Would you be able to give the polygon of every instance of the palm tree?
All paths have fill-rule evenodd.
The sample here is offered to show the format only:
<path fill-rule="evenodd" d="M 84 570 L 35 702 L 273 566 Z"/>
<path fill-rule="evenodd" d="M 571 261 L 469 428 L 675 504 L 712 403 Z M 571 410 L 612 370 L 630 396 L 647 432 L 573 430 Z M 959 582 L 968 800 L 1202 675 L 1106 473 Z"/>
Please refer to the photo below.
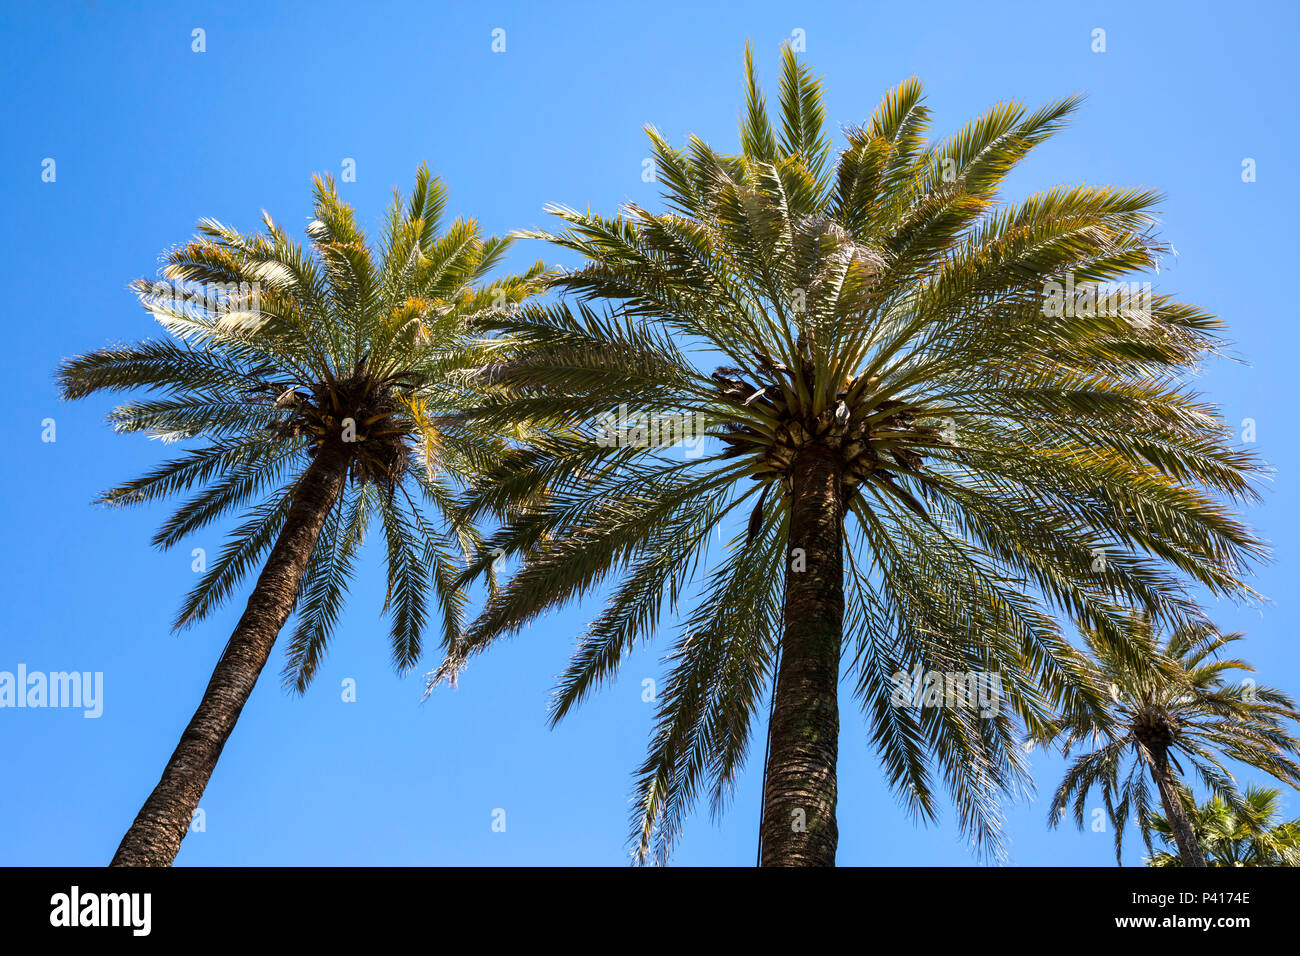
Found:
<path fill-rule="evenodd" d="M 1075 746 L 1081 751 L 1071 764 L 1052 801 L 1049 821 L 1054 827 L 1072 803 L 1075 821 L 1082 828 L 1086 800 L 1094 787 L 1099 789 L 1114 832 L 1117 861 L 1121 854 L 1123 831 L 1131 814 L 1135 818 L 1149 852 L 1155 823 L 1147 777 L 1155 784 L 1166 822 L 1185 866 L 1205 867 L 1206 863 L 1179 777 L 1193 771 L 1234 813 L 1252 817 L 1250 801 L 1242 801 L 1224 759 L 1235 760 L 1264 771 L 1290 785 L 1300 787 L 1300 766 L 1290 756 L 1300 752 L 1300 740 L 1287 731 L 1287 721 L 1300 720 L 1292 699 L 1280 691 L 1247 680 L 1232 685 L 1225 680 L 1232 671 L 1254 672 L 1254 668 L 1240 659 L 1219 657 L 1220 650 L 1245 637 L 1239 632 L 1223 634 L 1207 623 L 1174 628 L 1162 646 L 1150 621 L 1137 614 L 1130 621 L 1131 638 L 1126 647 L 1137 656 L 1120 655 L 1093 631 L 1084 630 L 1094 660 L 1089 664 L 1094 682 L 1109 687 L 1111 699 L 1105 715 L 1069 714 L 1045 733 L 1042 740 L 1059 742 L 1066 757 Z"/>
<path fill-rule="evenodd" d="M 523 276 L 485 283 L 484 276 L 500 262 L 510 240 L 480 234 L 476 221 L 460 219 L 439 232 L 447 197 L 443 183 L 422 167 L 408 203 L 395 193 L 382 246 L 373 252 L 331 179 L 316 179 L 309 253 L 264 213 L 265 234 L 247 236 L 210 219 L 200 222 L 196 238 L 169 253 L 160 283 L 139 279 L 132 287 L 169 337 L 110 347 L 66 361 L 58 372 L 64 398 L 79 399 L 100 391 L 150 391 L 155 395 L 114 408 L 109 419 L 118 432 L 145 432 L 168 441 L 202 439 L 204 443 L 100 497 L 112 506 L 149 502 L 197 489 L 159 529 L 152 543 L 165 549 L 233 511 L 244 513 L 224 549 L 183 603 L 175 627 L 193 625 L 219 606 L 265 555 L 258 582 L 181 740 L 112 860 L 114 865 L 171 865 L 217 761 L 289 615 L 297 607 L 297 625 L 287 651 L 285 684 L 302 693 L 318 667 L 338 617 L 359 546 L 373 517 L 380 521 L 386 556 L 393 663 L 402 672 L 418 660 L 427 619 L 434 612 L 448 647 L 456 638 L 465 605 L 453 551 L 475 552 L 478 540 L 471 526 L 430 523 L 420 499 L 445 518 L 459 482 L 482 466 L 498 440 L 442 419 L 468 392 L 452 375 L 461 366 L 482 364 L 495 347 L 466 339 L 475 314 L 520 302 L 544 276 L 540 264 Z"/>
<path fill-rule="evenodd" d="M 1220 594 L 1249 596 L 1238 575 L 1266 550 L 1223 499 L 1251 499 L 1255 459 L 1234 448 L 1216 410 L 1182 388 L 1179 380 L 1216 342 L 1217 319 L 1162 294 L 1114 311 L 1096 309 L 1094 286 L 1155 265 L 1161 248 L 1150 235 L 1157 196 L 1141 189 L 1061 187 L 1000 208 L 995 197 L 1004 176 L 1075 111 L 1075 97 L 1030 112 L 1014 102 L 997 106 L 947 141 L 926 144 L 927 111 L 914 78 L 889 93 L 866 126 L 850 128 L 836 160 L 824 129 L 821 84 L 785 49 L 776 131 L 747 53 L 739 155 L 722 155 L 694 137 L 683 151 L 648 129 L 666 211 L 629 204 L 614 218 L 553 206 L 566 229 L 532 232 L 586 258 L 554 284 L 581 301 L 529 306 L 495 326 L 524 352 L 489 369 L 502 394 L 462 417 L 490 428 L 532 417 L 583 428 L 582 435 L 517 445 L 465 499 L 466 515 L 509 514 L 469 570 L 478 574 L 504 553 L 520 564 L 430 680 L 449 678 L 494 639 L 612 579 L 609 603 L 587 632 L 556 692 L 553 722 L 614 673 L 629 648 L 655 631 L 663 609 L 687 601 L 648 757 L 638 775 L 632 839 L 640 859 L 663 859 L 704 783 L 719 811 L 743 762 L 768 678 L 773 680 L 760 843 L 763 864 L 833 864 L 837 841 L 838 683 L 849 679 L 890 782 L 915 816 L 934 818 L 937 774 L 954 796 L 960 823 L 978 847 L 998 852 L 999 798 L 1029 784 L 1015 723 L 1041 728 L 1058 706 L 1099 710 L 1105 701 L 1048 610 L 1063 607 L 1124 649 L 1123 601 L 1175 623 L 1197 614 L 1184 589 L 1189 578 Z M 926 672 L 994 683 L 1008 705 L 992 714 L 969 708 L 914 706 L 901 684 Z M 679 437 L 697 426 L 722 443 L 695 458 L 662 447 L 665 424 Z M 724 526 L 737 533 L 723 554 L 709 549 Z"/>
<path fill-rule="evenodd" d="M 1221 798 L 1215 795 L 1199 807 L 1191 803 L 1189 794 L 1184 793 L 1193 830 L 1207 865 L 1217 867 L 1278 866 L 1300 866 L 1300 818 L 1288 821 L 1277 821 L 1280 814 L 1280 793 L 1277 789 L 1247 786 L 1243 803 L 1250 813 L 1238 813 Z M 1166 847 L 1177 847 L 1170 822 L 1156 813 L 1151 819 L 1151 829 Z M 1160 851 L 1148 859 L 1148 865 L 1158 867 L 1176 867 L 1184 865 L 1180 854 Z"/>

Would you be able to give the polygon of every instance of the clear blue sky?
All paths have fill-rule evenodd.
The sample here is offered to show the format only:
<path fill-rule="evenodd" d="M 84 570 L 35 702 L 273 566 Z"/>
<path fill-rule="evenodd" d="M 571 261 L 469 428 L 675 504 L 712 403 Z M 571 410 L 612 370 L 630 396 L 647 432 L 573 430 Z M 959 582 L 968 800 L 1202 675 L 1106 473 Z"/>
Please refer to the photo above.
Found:
<path fill-rule="evenodd" d="M 990 13 L 971 3 L 385 3 L 101 3 L 6 3 L 0 16 L 5 120 L 0 126 L 1 250 L 9 281 L 0 364 L 6 386 L 0 495 L 5 546 L 0 557 L 0 670 L 104 672 L 104 716 L 91 720 L 72 710 L 0 710 L 0 864 L 106 864 L 189 718 L 247 594 L 192 632 L 170 635 L 170 618 L 192 582 L 190 548 L 220 546 L 219 528 L 165 554 L 147 544 L 165 510 L 110 511 L 89 505 L 95 493 L 156 463 L 167 450 L 141 437 L 117 437 L 102 422 L 110 400 L 61 404 L 51 374 L 62 357 L 156 332 L 124 287 L 206 215 L 252 230 L 263 207 L 299 234 L 308 217 L 310 176 L 356 160 L 356 181 L 341 188 L 373 229 L 394 186 L 407 188 L 422 159 L 449 182 L 453 212 L 476 215 L 494 232 L 538 224 L 551 200 L 611 212 L 626 198 L 653 204 L 656 187 L 641 180 L 647 122 L 679 143 L 693 131 L 723 150 L 735 147 L 744 40 L 753 39 L 763 79 L 776 77 L 780 42 L 802 29 L 809 63 L 828 81 L 828 118 L 843 125 L 865 120 L 884 91 L 914 72 L 925 81 L 939 134 L 1008 97 L 1035 104 L 1078 90 L 1090 97 L 1075 126 L 1035 154 L 1009 184 L 1012 197 L 1062 181 L 1152 186 L 1165 192 L 1164 231 L 1180 253 L 1158 285 L 1225 316 L 1243 364 L 1215 363 L 1203 381 L 1234 424 L 1251 417 L 1278 478 L 1252 519 L 1276 545 L 1277 561 L 1256 582 L 1276 603 L 1263 612 L 1217 607 L 1219 623 L 1251 632 L 1246 651 L 1266 681 L 1300 694 L 1294 578 L 1300 511 L 1295 484 L 1300 428 L 1294 399 L 1300 344 L 1293 294 L 1299 143 L 1295 126 L 1297 7 L 1288 0 L 1248 4 L 1009 3 Z M 284 693 L 270 664 L 202 800 L 207 830 L 186 838 L 178 864 L 616 864 L 624 861 L 631 774 L 643 755 L 653 708 L 640 700 L 641 679 L 659 676 L 663 644 L 638 651 L 614 683 L 554 732 L 543 721 L 548 691 L 595 604 L 547 618 L 473 666 L 459 687 L 420 704 L 424 667 L 400 680 L 389 671 L 380 574 L 366 566 L 326 663 L 304 699 Z M 840 863 L 970 865 L 973 861 L 951 822 L 914 828 L 883 784 L 861 720 L 846 699 L 841 722 Z M 1045 802 L 1060 775 L 1059 761 L 1038 762 L 1039 802 L 1007 808 L 1013 864 L 1112 864 L 1111 835 L 1045 829 Z M 754 861 L 760 751 L 720 825 L 701 810 L 688 827 L 675 862 L 749 865 Z M 515 247 L 514 266 L 554 254 L 532 242 Z M 357 680 L 358 702 L 339 699 L 344 678 Z M 1241 182 L 1244 157 L 1257 160 L 1257 182 Z M 191 52 L 193 28 L 206 30 L 206 53 Z M 506 52 L 492 53 L 492 29 L 506 30 Z M 41 442 L 44 418 L 56 419 L 56 442 Z M 506 832 L 492 832 L 493 809 L 506 809 Z M 1091 52 L 1096 27 L 1106 30 L 1106 53 Z M 43 159 L 56 160 L 56 182 L 42 182 Z"/>

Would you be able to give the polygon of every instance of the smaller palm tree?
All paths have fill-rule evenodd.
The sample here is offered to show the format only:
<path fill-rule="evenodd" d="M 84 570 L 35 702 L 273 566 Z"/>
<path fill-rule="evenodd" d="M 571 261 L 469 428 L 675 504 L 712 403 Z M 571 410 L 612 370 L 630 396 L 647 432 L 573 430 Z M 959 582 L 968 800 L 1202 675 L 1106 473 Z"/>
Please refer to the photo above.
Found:
<path fill-rule="evenodd" d="M 1221 867 L 1300 866 L 1300 818 L 1280 822 L 1280 790 L 1250 785 L 1246 790 L 1244 802 L 1250 813 L 1239 813 L 1220 797 L 1214 796 L 1198 808 L 1188 792 L 1184 795 L 1195 836 L 1208 866 Z M 1171 825 L 1165 817 L 1157 814 L 1152 819 L 1152 830 L 1166 847 L 1176 847 Z M 1176 867 L 1184 865 L 1181 856 L 1176 853 L 1161 851 L 1148 858 L 1148 865 L 1158 867 Z"/>
<path fill-rule="evenodd" d="M 1257 685 L 1252 679 L 1230 684 L 1225 680 L 1230 671 L 1255 671 L 1245 660 L 1219 658 L 1223 648 L 1245 637 L 1240 632 L 1221 634 L 1210 624 L 1180 627 L 1160 646 L 1155 631 L 1143 615 L 1130 619 L 1131 640 L 1126 646 L 1099 640 L 1096 634 L 1084 628 L 1094 679 L 1110 689 L 1111 704 L 1099 717 L 1096 712 L 1066 714 L 1041 739 L 1061 744 L 1065 757 L 1076 747 L 1086 747 L 1071 764 L 1052 801 L 1049 824 L 1055 826 L 1071 805 L 1076 823 L 1082 828 L 1088 794 L 1098 787 L 1114 830 L 1117 860 L 1121 854 L 1123 830 L 1133 815 L 1150 853 L 1155 820 L 1147 778 L 1154 784 L 1183 866 L 1207 866 L 1182 794 L 1180 777 L 1191 771 L 1236 813 L 1250 817 L 1250 807 L 1241 799 L 1224 759 L 1234 760 L 1255 767 L 1290 785 L 1300 787 L 1300 766 L 1291 757 L 1300 752 L 1300 740 L 1288 733 L 1287 722 L 1300 719 L 1292 699 L 1279 690 Z"/>
<path fill-rule="evenodd" d="M 147 474 L 104 493 L 99 500 L 112 505 L 144 504 L 193 492 L 152 539 L 164 549 L 234 513 L 244 515 L 219 556 L 192 590 L 175 622 L 178 629 L 202 621 L 262 565 L 244 612 L 221 656 L 194 716 L 114 858 L 114 865 L 171 865 L 216 764 L 288 618 L 296 611 L 298 624 L 288 644 L 285 683 L 302 693 L 317 670 L 337 622 L 367 529 L 378 523 L 389 583 L 383 608 L 390 618 L 393 662 L 400 673 L 417 662 L 430 616 L 449 649 L 458 637 L 466 598 L 456 581 L 458 556 L 477 552 L 479 535 L 463 521 L 452 531 L 454 492 L 501 449 L 510 433 L 449 423 L 446 413 L 482 399 L 483 385 L 461 375 L 501 352 L 474 330 L 481 315 L 511 307 L 534 293 L 547 274 L 540 262 L 525 274 L 488 281 L 511 241 L 481 234 L 474 219 L 439 228 L 448 199 L 442 182 L 421 166 L 409 203 L 395 192 L 382 244 L 372 246 L 331 179 L 317 179 L 309 249 L 302 248 L 266 214 L 264 234 L 247 235 L 207 219 L 193 240 L 171 251 L 158 283 L 142 278 L 132 286 L 168 336 L 99 350 L 64 362 L 57 376 L 65 399 L 81 399 L 100 392 L 141 394 L 110 413 L 115 430 L 197 444 Z"/>

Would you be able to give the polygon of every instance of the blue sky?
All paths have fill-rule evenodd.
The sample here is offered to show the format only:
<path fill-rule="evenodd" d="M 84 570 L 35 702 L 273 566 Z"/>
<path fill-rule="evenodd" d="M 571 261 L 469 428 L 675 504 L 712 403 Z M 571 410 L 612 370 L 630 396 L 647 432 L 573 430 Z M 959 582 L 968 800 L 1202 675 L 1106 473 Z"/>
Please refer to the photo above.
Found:
<path fill-rule="evenodd" d="M 1300 343 L 1294 304 L 1284 287 L 1293 275 L 1297 142 L 1294 4 L 1006 3 L 990 14 L 971 4 L 693 3 L 7 3 L 0 14 L 6 120 L 0 127 L 0 187 L 6 224 L 0 242 L 11 283 L 0 362 L 7 391 L 0 493 L 5 546 L 0 556 L 0 670 L 103 672 L 104 713 L 96 720 L 70 709 L 0 710 L 0 865 L 107 863 L 192 712 L 247 593 L 193 631 L 172 636 L 169 621 L 192 582 L 191 547 L 219 548 L 219 527 L 166 554 L 147 544 L 164 508 L 112 512 L 89 504 L 97 492 L 156 463 L 166 452 L 155 441 L 114 435 L 102 421 L 111 401 L 59 402 L 51 374 L 63 357 L 156 333 L 125 287 L 206 215 L 252 230 L 263 207 L 299 235 L 308 218 L 310 177 L 355 159 L 356 179 L 340 189 L 373 229 L 394 186 L 407 189 L 421 160 L 448 181 L 454 214 L 476 215 L 493 232 L 540 224 L 547 201 L 611 212 L 627 198 L 653 205 L 656 185 L 641 180 L 647 122 L 678 143 L 693 132 L 723 150 L 735 147 L 744 40 L 753 39 L 761 77 L 772 87 L 782 41 L 803 30 L 807 62 L 826 79 L 829 120 L 846 125 L 866 119 L 884 91 L 912 73 L 924 79 L 939 135 L 1008 97 L 1036 104 L 1079 90 L 1090 97 L 1074 127 L 1036 152 L 1008 185 L 1009 198 L 1060 182 L 1144 185 L 1164 191 L 1164 234 L 1178 250 L 1157 285 L 1226 317 L 1240 363 L 1215 362 L 1201 383 L 1235 425 L 1249 417 L 1277 477 L 1251 520 L 1274 542 L 1277 560 L 1255 582 L 1275 603 L 1262 611 L 1215 606 L 1220 625 L 1250 631 L 1245 651 L 1265 681 L 1300 694 L 1293 590 L 1300 508 L 1294 484 L 1300 435 L 1293 397 Z M 641 700 L 641 680 L 660 676 L 664 642 L 637 651 L 614 683 L 553 732 L 543 724 L 549 688 L 596 603 L 550 616 L 475 663 L 457 688 L 421 702 L 423 667 L 399 679 L 388 666 L 380 574 L 365 565 L 325 666 L 304 698 L 283 693 L 269 665 L 202 800 L 207 829 L 186 839 L 178 864 L 617 864 L 625 861 L 631 774 L 643 756 L 653 709 Z M 914 827 L 882 782 L 861 718 L 842 701 L 839 862 L 969 866 L 974 860 L 951 822 Z M 1010 862 L 1023 865 L 1111 865 L 1112 834 L 1046 829 L 1045 802 L 1060 776 L 1060 761 L 1038 759 L 1039 801 L 1007 808 Z M 697 812 L 674 859 L 678 864 L 753 864 L 762 754 L 756 754 L 721 822 Z M 510 265 L 560 258 L 538 243 L 520 243 Z M 356 680 L 357 701 L 341 701 L 341 681 Z M 1256 160 L 1256 182 L 1242 182 L 1243 158 Z M 1105 29 L 1106 52 L 1092 52 L 1094 28 Z M 191 50 L 193 29 L 205 30 L 206 52 Z M 43 420 L 53 418 L 57 441 L 42 442 Z M 506 52 L 492 52 L 495 28 L 505 29 Z M 506 832 L 491 829 L 495 809 L 506 810 Z M 45 159 L 55 160 L 55 182 L 41 181 Z M 1125 863 L 1141 862 L 1135 837 Z"/>

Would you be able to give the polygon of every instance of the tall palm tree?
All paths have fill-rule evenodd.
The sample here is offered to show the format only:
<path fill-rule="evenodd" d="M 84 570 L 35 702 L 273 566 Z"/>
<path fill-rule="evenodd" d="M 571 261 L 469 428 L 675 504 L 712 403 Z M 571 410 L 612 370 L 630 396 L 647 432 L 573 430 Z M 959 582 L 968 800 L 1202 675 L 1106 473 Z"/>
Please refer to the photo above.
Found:
<path fill-rule="evenodd" d="M 1117 861 L 1121 854 L 1123 832 L 1130 816 L 1135 817 L 1149 853 L 1155 821 L 1147 779 L 1153 783 L 1184 866 L 1207 866 L 1179 778 L 1192 772 L 1235 813 L 1251 816 L 1250 801 L 1243 802 L 1224 762 L 1227 758 L 1253 766 L 1292 786 L 1300 787 L 1300 766 L 1291 756 L 1300 753 L 1300 741 L 1288 731 L 1288 721 L 1300 720 L 1293 700 L 1282 692 L 1250 681 L 1227 683 L 1232 671 L 1254 672 L 1254 668 L 1241 659 L 1219 657 L 1224 648 L 1245 636 L 1238 632 L 1223 634 L 1207 623 L 1174 628 L 1162 646 L 1152 625 L 1143 615 L 1131 618 L 1128 654 L 1120 654 L 1095 632 L 1085 630 L 1093 682 L 1110 688 L 1110 699 L 1105 715 L 1075 713 L 1050 728 L 1042 739 L 1060 744 L 1064 754 L 1080 749 L 1055 793 L 1048 821 L 1054 826 L 1072 803 L 1075 822 L 1082 828 L 1087 797 L 1094 787 L 1099 789 L 1114 832 Z"/>
<path fill-rule="evenodd" d="M 1248 785 L 1243 802 L 1249 813 L 1239 813 L 1220 797 L 1214 796 L 1198 807 L 1193 804 L 1188 808 L 1192 827 L 1207 866 L 1219 867 L 1300 866 L 1300 818 L 1280 822 L 1280 790 Z M 1151 829 L 1166 847 L 1177 848 L 1172 826 L 1165 817 L 1155 813 L 1151 819 Z M 1181 855 L 1160 850 L 1148 859 L 1148 865 L 1158 867 L 1178 867 L 1183 865 Z"/>
<path fill-rule="evenodd" d="M 149 502 L 197 489 L 160 528 L 152 542 L 163 549 L 234 511 L 244 514 L 225 547 L 185 600 L 175 627 L 191 626 L 215 610 L 264 557 L 248 603 L 174 752 L 115 855 L 113 865 L 171 865 L 216 763 L 290 613 L 299 610 L 283 678 L 301 693 L 317 670 L 338 617 L 359 547 L 372 518 L 379 518 L 385 547 L 393 661 L 400 672 L 415 664 L 431 611 L 450 647 L 462 622 L 465 600 L 457 585 L 457 549 L 468 555 L 478 548 L 472 527 L 431 521 L 420 501 L 445 518 L 459 483 L 482 466 L 500 439 L 443 419 L 469 392 L 453 373 L 488 360 L 495 345 L 468 340 L 475 315 L 519 303 L 544 276 L 540 263 L 525 275 L 486 283 L 485 277 L 502 259 L 510 240 L 482 235 L 476 221 L 461 219 L 439 232 L 447 197 L 443 183 L 421 167 L 408 203 L 395 193 L 382 246 L 373 251 L 331 179 L 315 179 L 309 252 L 296 244 L 264 213 L 265 234 L 246 235 L 212 220 L 201 221 L 196 238 L 169 253 L 160 283 L 139 279 L 133 288 L 169 336 L 101 350 L 66 361 L 57 373 L 65 399 L 79 399 L 100 391 L 149 391 L 155 395 L 114 408 L 109 421 L 120 432 L 145 432 L 168 441 L 201 439 L 203 443 L 98 499 L 113 506 Z"/>
<path fill-rule="evenodd" d="M 1223 500 L 1252 498 L 1253 457 L 1234 448 L 1217 412 L 1179 383 L 1214 344 L 1217 319 L 1165 295 L 1099 311 L 1093 286 L 1157 264 L 1150 191 L 1063 186 L 1004 207 L 995 198 L 1004 176 L 1075 111 L 1074 97 L 1034 110 L 1002 103 L 949 139 L 929 145 L 921 85 L 912 78 L 888 94 L 866 126 L 850 128 L 836 158 L 824 128 L 821 84 L 785 49 L 775 130 L 748 55 L 739 155 L 722 155 L 694 137 L 683 151 L 648 129 L 666 210 L 629 204 L 614 218 L 557 207 L 561 233 L 532 232 L 586 258 L 554 285 L 581 302 L 529 306 L 496 326 L 524 352 L 485 371 L 503 392 L 463 418 L 492 428 L 530 417 L 583 427 L 583 436 L 517 445 L 466 500 L 466 515 L 511 514 L 469 570 L 477 574 L 505 553 L 521 562 L 430 681 L 449 678 L 494 639 L 613 578 L 613 592 L 561 679 L 551 716 L 557 722 L 656 629 L 663 608 L 687 599 L 649 754 L 638 775 L 632 839 L 640 859 L 664 858 L 703 783 L 720 809 L 743 762 L 766 683 L 773 678 L 761 837 L 763 864 L 833 864 L 835 859 L 840 680 L 850 680 L 889 780 L 915 816 L 936 816 L 936 774 L 953 794 L 960 822 L 979 847 L 998 852 L 999 797 L 1029 784 L 1015 725 L 1041 728 L 1058 706 L 1099 710 L 1105 701 L 1049 611 L 1065 608 L 1125 650 L 1123 601 L 1175 623 L 1197 615 L 1184 586 L 1191 579 L 1222 595 L 1250 595 L 1238 575 L 1266 550 Z M 962 680 L 998 677 L 1006 704 L 992 714 L 969 708 L 913 706 L 899 678 L 932 671 Z M 720 439 L 696 458 L 663 447 L 664 424 Z M 737 533 L 722 554 L 710 548 L 723 526 Z"/>

